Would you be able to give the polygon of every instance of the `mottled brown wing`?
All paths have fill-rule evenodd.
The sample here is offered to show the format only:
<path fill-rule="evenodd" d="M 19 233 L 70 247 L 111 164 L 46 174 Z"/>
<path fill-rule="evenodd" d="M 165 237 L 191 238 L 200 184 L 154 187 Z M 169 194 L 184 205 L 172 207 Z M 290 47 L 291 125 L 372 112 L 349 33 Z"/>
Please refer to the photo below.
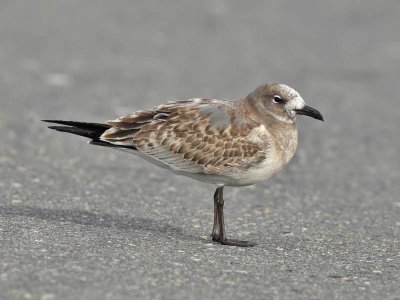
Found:
<path fill-rule="evenodd" d="M 233 102 L 214 99 L 192 99 L 192 100 L 172 102 L 157 107 L 151 110 L 143 110 L 106 123 L 113 126 L 101 136 L 101 140 L 117 145 L 134 146 L 141 152 L 146 154 L 176 170 L 200 173 L 211 174 L 230 172 L 236 169 L 245 167 L 265 156 L 265 145 L 252 139 L 252 133 L 260 124 L 250 120 L 246 120 L 237 112 Z"/>

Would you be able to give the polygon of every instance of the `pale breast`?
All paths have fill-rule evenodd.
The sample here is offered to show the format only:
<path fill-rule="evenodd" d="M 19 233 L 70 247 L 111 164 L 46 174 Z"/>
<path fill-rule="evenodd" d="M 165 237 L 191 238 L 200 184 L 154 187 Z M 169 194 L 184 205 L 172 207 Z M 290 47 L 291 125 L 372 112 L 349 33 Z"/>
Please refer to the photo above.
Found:
<path fill-rule="evenodd" d="M 296 127 L 294 127 L 287 130 L 282 131 L 282 133 L 278 135 L 277 139 L 276 139 L 280 149 L 281 149 L 283 160 L 284 158 L 284 164 L 288 163 L 293 157 L 296 151 L 298 142 L 298 135 Z"/>
<path fill-rule="evenodd" d="M 286 164 L 290 161 L 296 151 L 298 138 L 297 137 L 297 131 L 295 127 L 293 127 L 288 130 L 282 130 L 277 134 L 270 130 L 267 130 L 263 124 L 255 130 L 255 135 L 252 140 L 260 142 L 265 141 L 265 155 L 262 160 L 255 162 L 244 171 L 236 174 L 232 174 L 232 181 L 225 184 L 236 186 L 245 185 L 249 185 L 266 180 L 281 169 Z"/>

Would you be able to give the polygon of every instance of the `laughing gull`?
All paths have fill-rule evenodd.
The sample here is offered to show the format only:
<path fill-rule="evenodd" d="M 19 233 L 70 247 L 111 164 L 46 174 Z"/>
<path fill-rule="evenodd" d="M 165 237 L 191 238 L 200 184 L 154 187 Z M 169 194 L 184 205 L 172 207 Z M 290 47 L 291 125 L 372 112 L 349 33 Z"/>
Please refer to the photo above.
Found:
<path fill-rule="evenodd" d="M 54 120 L 44 120 L 42 121 L 63 125 L 49 128 L 90 138 L 90 144 L 114 148 L 132 153 L 176 174 L 187 176 L 197 180 L 217 185 L 214 195 L 214 223 L 212 233 L 212 240 L 221 244 L 246 247 L 255 245 L 252 242 L 228 239 L 225 232 L 223 209 L 224 205 L 223 192 L 224 186 L 246 186 L 268 179 L 290 161 L 297 149 L 298 137 L 295 121 L 297 115 L 305 115 L 323 121 L 321 113 L 306 105 L 299 93 L 289 86 L 278 83 L 267 83 L 258 87 L 246 97 L 236 100 L 226 100 L 202 98 L 168 102 L 150 109 L 141 110 L 104 123 L 94 123 Z"/>

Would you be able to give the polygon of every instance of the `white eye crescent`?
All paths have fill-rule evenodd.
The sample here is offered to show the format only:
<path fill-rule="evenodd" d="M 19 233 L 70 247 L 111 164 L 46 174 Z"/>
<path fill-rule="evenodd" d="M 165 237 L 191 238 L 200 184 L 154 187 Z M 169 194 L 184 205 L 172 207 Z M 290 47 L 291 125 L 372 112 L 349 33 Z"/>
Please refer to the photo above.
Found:
<path fill-rule="evenodd" d="M 283 100 L 280 96 L 276 95 L 273 97 L 273 101 L 274 103 L 283 104 L 285 102 L 284 99 Z"/>

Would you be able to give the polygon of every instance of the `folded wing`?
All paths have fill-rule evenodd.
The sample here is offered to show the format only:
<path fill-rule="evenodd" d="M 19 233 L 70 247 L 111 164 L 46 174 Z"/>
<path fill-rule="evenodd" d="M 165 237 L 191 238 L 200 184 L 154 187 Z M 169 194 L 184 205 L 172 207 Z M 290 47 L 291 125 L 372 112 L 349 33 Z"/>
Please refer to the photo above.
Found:
<path fill-rule="evenodd" d="M 260 124 L 251 120 L 244 119 L 238 111 L 233 102 L 227 100 L 207 99 L 191 99 L 191 100 L 171 102 L 158 106 L 151 110 L 143 110 L 105 123 L 113 126 L 101 135 L 100 140 L 111 144 L 123 146 L 133 146 L 139 151 L 163 164 L 168 168 L 178 171 L 210 174 L 234 172 L 238 168 L 244 168 L 261 159 L 266 158 L 266 141 L 259 142 L 254 136 Z"/>

